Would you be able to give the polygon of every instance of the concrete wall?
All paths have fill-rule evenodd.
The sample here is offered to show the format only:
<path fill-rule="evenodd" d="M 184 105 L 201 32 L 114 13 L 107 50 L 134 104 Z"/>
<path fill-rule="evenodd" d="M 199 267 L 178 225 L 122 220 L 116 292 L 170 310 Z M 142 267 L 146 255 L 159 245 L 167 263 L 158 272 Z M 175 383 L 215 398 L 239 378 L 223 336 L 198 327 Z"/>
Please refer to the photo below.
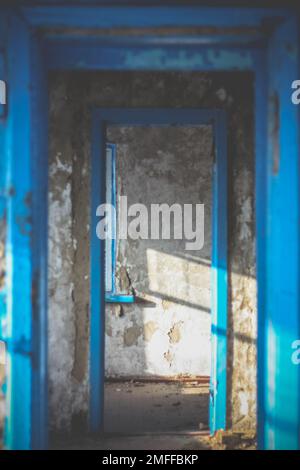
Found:
<path fill-rule="evenodd" d="M 224 107 L 229 115 L 229 285 L 228 424 L 237 427 L 255 427 L 256 373 L 256 303 L 254 209 L 253 190 L 253 114 L 252 75 L 245 73 L 107 73 L 54 73 L 50 81 L 50 137 L 49 300 L 50 413 L 52 428 L 67 429 L 85 422 L 88 399 L 89 276 L 89 204 L 90 112 L 92 106 L 161 107 Z M 188 259 L 181 246 L 131 244 L 120 246 L 119 267 L 125 266 L 128 272 L 119 273 L 125 281 L 131 283 L 141 296 L 149 297 L 156 307 L 143 304 L 130 306 L 122 311 L 116 306 L 107 311 L 107 371 L 111 374 L 129 374 L 133 372 L 129 362 L 134 359 L 135 372 L 174 374 L 181 372 L 200 373 L 207 371 L 208 362 L 202 357 L 195 361 L 190 357 L 182 361 L 181 341 L 186 341 L 190 333 L 188 314 L 192 322 L 198 309 L 200 322 L 197 327 L 207 332 L 209 315 L 204 308 L 199 310 L 199 304 L 209 309 L 209 303 L 203 305 L 203 298 L 208 298 L 209 285 L 204 296 L 195 287 L 191 293 L 185 289 L 203 275 L 209 261 L 210 245 L 208 235 L 204 251 L 197 254 L 197 263 Z M 119 141 L 119 155 L 128 155 L 123 161 L 123 185 L 130 191 L 127 165 L 134 164 L 138 175 L 136 181 L 137 189 L 142 189 L 141 176 L 146 174 L 149 187 L 142 195 L 149 202 L 151 185 L 164 182 L 156 193 L 157 197 L 173 196 L 171 189 L 176 179 L 176 190 L 182 203 L 184 198 L 204 198 L 208 202 L 209 187 L 203 195 L 195 189 L 199 182 L 208 184 L 211 166 L 200 166 L 194 174 L 187 165 L 179 182 L 170 163 L 182 158 L 182 150 L 192 142 L 190 165 L 203 157 L 209 164 L 211 140 L 209 127 L 195 130 L 183 129 L 170 139 L 160 137 L 155 141 L 155 129 L 144 151 L 152 153 L 147 158 L 135 158 L 142 144 L 151 134 L 142 130 L 111 130 L 110 139 Z M 188 273 L 175 290 L 166 276 L 157 277 L 162 259 L 169 272 Z M 151 268 L 150 272 L 145 272 L 145 248 Z M 159 282 L 151 288 L 152 271 Z M 192 298 L 198 306 L 182 305 Z M 176 147 L 171 145 L 174 137 L 178 138 Z M 149 157 L 153 159 L 153 165 L 147 167 Z M 196 141 L 204 143 L 200 151 Z M 174 256 L 174 249 L 184 257 Z M 190 141 L 188 137 L 190 132 L 195 133 Z M 112 351 L 119 353 L 114 360 Z M 200 258 L 205 260 L 204 265 L 198 262 Z M 185 292 L 178 292 L 182 284 Z M 187 178 L 193 182 L 186 186 Z"/>

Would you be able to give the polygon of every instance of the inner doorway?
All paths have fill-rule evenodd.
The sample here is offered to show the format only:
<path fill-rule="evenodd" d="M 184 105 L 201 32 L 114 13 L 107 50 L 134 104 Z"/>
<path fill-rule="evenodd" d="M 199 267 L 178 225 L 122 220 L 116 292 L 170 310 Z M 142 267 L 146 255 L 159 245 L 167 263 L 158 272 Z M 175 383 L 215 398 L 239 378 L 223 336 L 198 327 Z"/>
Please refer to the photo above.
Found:
<path fill-rule="evenodd" d="M 113 201 L 115 210 L 111 223 L 115 239 L 105 241 L 106 284 L 105 355 L 105 370 L 104 431 L 123 433 L 208 431 L 209 385 L 211 362 L 211 246 L 212 178 L 214 155 L 213 130 L 211 125 L 189 126 L 108 126 L 106 133 L 108 144 L 106 156 L 106 202 Z"/>
<path fill-rule="evenodd" d="M 210 421 L 206 412 L 202 413 L 202 419 L 189 418 L 186 404 L 180 421 L 180 412 L 173 424 L 175 430 L 189 427 L 195 430 L 201 428 L 208 429 L 208 420 L 212 433 L 216 425 L 225 428 L 226 404 L 226 385 L 227 257 L 226 147 L 224 114 L 218 111 L 194 110 L 99 109 L 94 113 L 92 161 L 92 226 L 96 230 L 92 232 L 91 253 L 91 367 L 90 416 L 92 430 L 105 430 L 105 421 L 109 431 L 120 431 L 121 422 L 128 423 L 126 406 L 131 400 L 127 398 L 135 389 L 128 385 L 128 378 L 135 379 L 135 383 L 140 385 L 141 371 L 143 379 L 157 377 L 155 392 L 160 396 L 148 408 L 149 419 L 145 419 L 148 413 L 140 415 L 137 405 L 136 426 L 148 431 L 152 427 L 159 431 L 159 423 L 149 409 L 164 406 L 158 401 L 166 401 L 166 407 L 181 407 L 181 400 L 174 401 L 174 397 L 180 395 L 179 381 L 171 393 L 163 395 L 162 378 L 190 377 L 190 383 L 200 381 L 208 386 L 209 370 L 213 371 L 210 378 Z M 156 246 L 138 245 L 139 235 L 135 237 L 128 256 L 125 244 L 117 242 L 117 251 L 107 256 L 112 247 L 105 241 L 100 242 L 98 228 L 94 215 L 105 215 L 99 209 L 99 201 L 106 202 L 108 184 L 103 175 L 118 175 L 118 171 L 108 171 L 109 163 L 107 159 L 107 139 L 119 141 L 119 153 L 129 150 L 129 142 L 137 143 L 139 139 L 133 137 L 137 126 L 140 133 L 153 134 L 149 141 L 154 143 L 155 139 L 170 142 L 181 133 L 176 127 L 183 124 L 188 125 L 182 132 L 187 133 L 190 143 L 196 125 L 202 124 L 202 131 L 206 136 L 211 164 L 206 163 L 202 177 L 202 188 L 206 187 L 207 202 L 211 201 L 209 188 L 213 196 L 213 236 L 207 237 L 208 243 L 205 247 L 203 231 L 203 258 L 184 255 L 179 244 L 168 249 Z M 164 196 L 171 205 L 170 197 L 182 194 L 186 199 L 201 195 L 200 182 L 191 177 L 200 172 L 199 159 L 188 165 L 187 151 L 192 152 L 193 146 L 184 143 L 177 154 L 183 165 L 178 178 L 172 172 L 172 165 L 168 166 L 166 160 L 174 158 L 166 147 L 168 158 L 162 161 L 161 174 L 151 175 L 151 160 L 142 156 L 147 154 L 147 137 L 143 135 L 138 147 L 143 149 L 143 154 L 132 147 L 129 155 L 138 157 L 135 162 L 120 158 L 117 169 L 129 164 L 129 175 L 118 182 L 127 189 L 134 205 L 137 197 L 139 205 Z M 118 387 L 110 390 L 122 393 L 120 378 L 127 379 L 123 410 L 113 407 L 113 393 L 108 393 L 107 409 L 114 409 L 114 419 L 105 418 L 104 393 L 105 367 L 105 330 L 108 338 L 106 352 L 110 359 L 106 370 L 116 372 L 119 378 Z M 118 285 L 119 291 L 105 293 L 105 257 L 106 261 L 106 273 L 119 273 L 109 285 Z M 139 128 L 147 124 L 161 127 L 169 134 L 159 138 L 156 129 Z M 148 166 L 150 179 L 142 180 L 140 164 Z M 182 342 L 190 342 L 190 348 L 184 345 L 184 354 L 180 355 L 180 343 L 182 331 L 186 330 Z M 117 219 L 125 221 L 122 213 L 111 226 L 116 226 L 119 231 L 124 231 Z M 117 305 L 107 310 L 105 323 L 104 300 Z M 161 341 L 151 348 L 148 343 L 156 334 Z M 108 127 L 121 125 L 128 127 L 115 132 Z M 108 265 L 114 257 L 118 258 L 113 269 Z M 157 310 L 151 318 L 149 302 Z M 189 309 L 192 317 L 189 325 L 185 315 Z M 208 400 L 208 388 L 203 394 L 203 403 Z M 137 398 L 145 402 L 144 394 L 135 394 Z M 209 256 L 212 251 L 212 274 L 210 270 Z M 134 171 L 137 176 L 136 185 L 132 184 Z M 195 402 L 191 407 L 191 416 L 195 414 Z M 202 349 L 198 344 L 204 331 Z M 153 388 L 148 383 L 149 393 L 153 396 Z M 116 201 L 125 195 L 117 192 Z M 155 152 L 158 159 L 161 151 L 158 147 Z M 205 229 L 209 235 L 210 228 L 208 223 Z M 210 330 L 212 334 L 212 345 L 210 348 Z M 127 423 L 123 431 L 129 432 Z M 166 181 L 159 181 L 164 174 Z M 185 181 L 183 175 L 190 172 Z M 151 188 L 151 176 L 155 183 Z M 118 144 L 109 144 L 117 149 Z M 172 313 L 167 315 L 168 306 Z M 210 280 L 213 287 L 210 293 Z M 220 114 L 223 119 L 220 126 Z M 193 283 L 189 277 L 194 277 Z"/>

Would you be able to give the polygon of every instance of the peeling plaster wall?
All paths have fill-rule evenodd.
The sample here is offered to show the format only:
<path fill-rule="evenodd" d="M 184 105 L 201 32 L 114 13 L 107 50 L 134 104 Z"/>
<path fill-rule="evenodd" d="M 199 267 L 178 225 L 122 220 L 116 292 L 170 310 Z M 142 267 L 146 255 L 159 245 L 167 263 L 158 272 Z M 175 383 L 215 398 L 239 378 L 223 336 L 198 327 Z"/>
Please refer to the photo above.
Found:
<path fill-rule="evenodd" d="M 64 73 L 54 73 L 50 80 L 50 150 L 49 297 L 50 420 L 54 429 L 69 429 L 85 423 L 88 399 L 89 280 L 89 176 L 91 110 L 92 106 L 115 107 L 222 107 L 228 111 L 229 165 L 229 260 L 228 351 L 228 426 L 254 429 L 256 417 L 256 304 L 254 210 L 253 91 L 253 76 L 249 73 L 109 73 Z M 183 323 L 187 318 L 181 318 L 173 299 L 154 296 L 143 279 L 138 277 L 142 269 L 135 269 L 128 247 L 120 246 L 121 257 L 126 263 L 119 262 L 119 267 L 126 266 L 131 282 L 144 299 L 155 304 L 155 309 L 148 304 L 127 306 L 123 312 L 117 305 L 107 309 L 107 373 L 128 374 L 130 370 L 128 363 L 129 352 L 140 368 L 136 373 L 156 374 L 164 369 L 166 374 L 178 373 L 184 366 L 175 359 L 174 352 L 187 332 Z M 150 263 L 157 273 L 166 265 L 160 266 L 161 259 L 153 248 Z M 178 257 L 173 269 L 183 273 L 189 263 Z M 171 151 L 166 142 L 160 165 L 164 165 Z M 126 152 L 126 145 L 119 129 L 119 153 Z M 113 359 L 113 344 L 120 353 L 118 362 Z M 126 272 L 121 269 L 118 277 L 128 283 Z M 166 257 L 172 255 L 164 245 L 159 247 Z M 161 169 L 167 173 L 167 164 Z M 195 290 L 193 296 L 201 295 Z M 162 315 L 165 323 L 160 323 Z"/>
<path fill-rule="evenodd" d="M 77 156 L 73 148 L 73 136 L 71 130 L 74 117 L 72 107 L 67 105 L 65 99 L 65 87 L 62 82 L 51 94 L 50 123 L 50 136 L 54 137 L 50 141 L 49 184 L 49 265 L 48 272 L 49 282 L 48 286 L 49 292 L 49 396 L 50 414 L 53 409 L 51 418 L 56 428 L 60 429 L 69 428 L 72 423 L 72 417 L 81 416 L 82 410 L 87 411 L 88 390 L 87 379 L 87 357 L 81 352 L 79 361 L 77 354 L 78 342 L 83 341 L 86 345 L 84 349 L 88 349 L 88 333 L 84 337 L 81 330 L 79 341 L 77 335 L 78 331 L 77 314 L 81 305 L 77 300 L 77 294 L 74 288 L 81 290 L 81 285 L 87 281 L 83 278 L 81 283 L 78 277 L 82 273 L 77 273 L 78 249 L 76 235 L 76 220 L 73 215 L 76 205 L 74 194 L 76 190 L 77 162 Z M 81 358 L 85 363 L 85 371 L 79 376 L 77 372 Z M 84 317 L 86 310 L 82 309 L 80 313 L 80 319 L 87 322 L 88 316 Z M 85 271 L 88 272 L 88 257 L 86 263 Z M 83 217 L 87 219 L 88 215 L 84 213 Z M 87 292 L 90 287 L 87 283 Z"/>

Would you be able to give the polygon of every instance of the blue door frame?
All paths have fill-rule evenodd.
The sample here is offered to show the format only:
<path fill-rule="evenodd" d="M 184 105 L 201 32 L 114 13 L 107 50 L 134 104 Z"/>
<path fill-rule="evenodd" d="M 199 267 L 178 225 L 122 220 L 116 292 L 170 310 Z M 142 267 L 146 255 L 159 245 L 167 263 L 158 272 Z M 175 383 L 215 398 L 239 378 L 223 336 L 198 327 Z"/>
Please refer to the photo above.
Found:
<path fill-rule="evenodd" d="M 0 185 L 0 223 L 4 228 L 7 259 L 6 283 L 0 294 L 1 316 L 1 336 L 7 343 L 9 366 L 6 435 L 6 447 L 11 448 L 43 448 L 47 446 L 47 281 L 47 107 L 46 76 L 49 69 L 96 70 L 251 70 L 255 74 L 256 194 L 257 266 L 258 290 L 258 438 L 260 448 L 300 448 L 300 368 L 291 362 L 291 343 L 300 337 L 299 262 L 300 231 L 299 216 L 299 110 L 290 101 L 290 81 L 299 78 L 299 18 L 297 10 L 277 8 L 202 7 L 198 6 L 181 7 L 147 6 L 144 2 L 139 6 L 106 4 L 100 0 L 89 7 L 80 2 L 73 8 L 67 1 L 65 6 L 48 6 L 36 0 L 28 7 L 0 8 L 0 79 L 6 79 L 8 86 L 8 104 L 0 116 Z M 123 27 L 153 28 L 168 26 L 177 27 L 251 28 L 258 32 L 253 34 L 193 36 L 188 34 L 166 38 L 141 32 L 133 44 L 131 38 L 110 38 L 104 35 L 87 38 L 81 35 L 40 32 L 40 28 L 68 27 L 81 29 Z"/>
<path fill-rule="evenodd" d="M 3 65 L 3 73 L 8 86 L 7 108 L 0 124 L 1 158 L 1 166 L 4 170 L 1 176 L 1 223 L 5 226 L 6 238 L 6 285 L 2 293 L 2 302 L 0 338 L 6 342 L 7 362 L 5 444 L 8 449 L 44 448 L 47 444 L 47 253 L 48 158 L 47 137 L 47 103 L 46 70 L 40 43 L 21 16 L 1 11 L 1 39 L 5 54 Z"/>
<path fill-rule="evenodd" d="M 99 221 L 96 212 L 99 204 L 105 203 L 105 191 L 106 131 L 107 126 L 118 126 L 122 125 L 139 126 L 170 126 L 211 125 L 213 129 L 216 153 L 213 169 L 212 264 L 212 307 L 211 311 L 212 327 L 212 362 L 210 392 L 210 430 L 212 435 L 216 430 L 226 428 L 227 334 L 227 141 L 226 116 L 223 110 L 198 109 L 128 108 L 100 108 L 93 111 L 91 166 L 92 175 L 91 188 L 91 246 L 90 250 L 91 260 L 91 291 L 90 295 L 91 313 L 90 340 L 90 404 L 89 415 L 90 431 L 95 432 L 103 432 L 104 416 L 105 330 L 105 311 L 104 242 L 98 239 L 96 233 L 96 226 Z"/>

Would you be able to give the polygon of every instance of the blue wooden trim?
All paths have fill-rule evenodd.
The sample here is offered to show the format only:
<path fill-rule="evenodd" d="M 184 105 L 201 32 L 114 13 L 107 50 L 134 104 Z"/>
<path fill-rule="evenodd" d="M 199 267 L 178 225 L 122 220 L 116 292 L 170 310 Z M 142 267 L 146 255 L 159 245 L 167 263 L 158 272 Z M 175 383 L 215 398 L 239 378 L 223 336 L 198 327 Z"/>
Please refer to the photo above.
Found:
<path fill-rule="evenodd" d="M 265 324 L 265 376 L 263 384 L 265 389 L 264 404 L 264 417 L 260 434 L 260 443 L 266 449 L 300 449 L 300 366 L 292 363 L 292 342 L 300 338 L 300 293 L 299 289 L 300 269 L 300 216 L 300 171 L 299 156 L 300 152 L 299 133 L 299 108 L 291 102 L 291 84 L 295 77 L 299 77 L 299 17 L 295 17 L 278 27 L 270 39 L 268 54 L 268 120 L 267 159 L 267 224 L 266 241 Z"/>
<path fill-rule="evenodd" d="M 113 294 L 106 293 L 105 298 L 105 302 L 108 303 L 134 303 L 135 301 L 135 296 L 133 295 L 121 294 L 117 294 L 111 293 Z"/>
<path fill-rule="evenodd" d="M 110 293 L 111 294 L 115 292 L 115 281 L 116 259 L 116 227 L 117 221 L 112 219 L 112 230 L 114 234 L 114 238 L 110 240 L 106 240 L 106 250 L 109 249 L 111 254 L 111 284 L 112 288 L 109 290 L 106 284 L 106 294 Z M 116 210 L 116 145 L 111 143 L 106 143 L 106 149 L 111 149 L 111 160 L 110 164 L 111 168 L 111 189 L 110 202 Z M 107 277 L 106 282 L 107 284 Z M 107 258 L 106 261 L 107 264 Z"/>
<path fill-rule="evenodd" d="M 260 27 L 266 19 L 274 19 L 274 23 L 287 16 L 287 9 L 273 8 L 270 12 L 269 8 L 249 8 L 223 7 L 213 8 L 201 6 L 176 6 L 171 8 L 164 6 L 136 6 L 129 8 L 125 6 L 72 6 L 72 10 L 66 6 L 36 6 L 32 7 L 22 7 L 22 13 L 30 24 L 36 27 L 57 27 L 90 28 L 137 27 L 166 27 L 170 26 L 189 27 L 193 26 L 198 27 Z"/>
<path fill-rule="evenodd" d="M 31 80 L 30 61 L 30 40 L 29 31 L 25 24 L 17 16 L 11 16 L 9 26 L 9 36 L 7 53 L 9 84 L 9 101 L 10 111 L 8 115 L 8 136 L 7 143 L 9 174 L 7 184 L 10 189 L 7 205 L 7 336 L 7 359 L 8 364 L 7 381 L 7 417 L 5 431 L 5 446 L 10 449 L 30 449 L 31 442 L 32 372 L 32 364 L 31 360 L 32 348 L 31 342 L 32 336 L 32 306 L 31 302 L 32 290 L 32 247 L 31 243 L 32 223 L 32 208 L 25 202 L 32 191 L 31 166 L 31 154 L 30 143 L 32 138 L 31 117 L 31 104 L 28 86 Z"/>
<path fill-rule="evenodd" d="M 96 228 L 98 221 L 96 215 L 97 206 L 105 202 L 105 168 L 106 140 L 105 125 L 94 118 L 92 130 L 91 195 L 91 239 L 90 252 L 91 264 L 91 278 L 90 303 L 91 307 L 90 342 L 90 395 L 89 418 L 89 424 L 91 432 L 97 433 L 103 430 L 104 385 L 105 357 L 104 358 L 105 318 L 105 245 L 104 240 L 99 240 L 96 233 Z"/>
<path fill-rule="evenodd" d="M 213 170 L 213 204 L 212 227 L 212 306 L 211 310 L 212 336 L 211 340 L 212 348 L 212 365 L 210 385 L 210 430 L 211 434 L 215 433 L 218 429 L 226 429 L 227 388 L 227 309 L 228 297 L 227 274 L 228 229 L 227 192 L 227 128 L 225 111 L 219 110 L 218 117 L 214 123 L 215 159 Z"/>
<path fill-rule="evenodd" d="M 5 338 L 7 349 L 7 389 L 5 433 L 5 446 L 9 449 L 22 449 L 45 448 L 47 444 L 47 298 L 47 192 L 47 124 L 46 87 L 42 78 L 46 69 L 43 64 L 38 40 L 34 38 L 29 28 L 19 16 L 11 14 L 8 18 L 8 33 L 6 53 L 9 90 L 9 112 L 7 116 L 7 131 L 4 154 L 7 160 L 5 190 L 7 217 L 6 259 L 7 263 L 6 327 Z"/>
<path fill-rule="evenodd" d="M 100 289 L 102 265 L 99 255 L 101 243 L 96 236 L 96 228 L 95 215 L 101 192 L 101 186 L 105 188 L 105 172 L 101 171 L 101 161 L 105 160 L 104 156 L 105 142 L 105 130 L 107 125 L 154 125 L 158 126 L 181 125 L 213 125 L 216 142 L 216 162 L 214 166 L 213 195 L 213 209 L 214 215 L 213 228 L 212 279 L 213 285 L 212 322 L 213 348 L 213 363 L 211 387 L 213 398 L 210 403 L 210 424 L 212 433 L 219 429 L 224 429 L 226 425 L 226 375 L 227 353 L 227 207 L 227 160 L 226 121 L 225 112 L 221 110 L 186 108 L 182 109 L 170 108 L 97 108 L 93 114 L 92 155 L 92 204 L 91 275 L 93 279 L 91 287 L 92 322 L 91 327 L 91 379 L 90 426 L 91 431 L 96 432 L 103 431 L 104 404 L 103 400 L 104 388 L 104 349 L 105 331 L 104 324 L 105 312 L 101 297 L 104 290 L 104 278 Z M 106 297 L 106 301 L 116 302 L 121 300 L 121 296 Z M 122 302 L 133 301 L 133 296 L 122 296 Z"/>

